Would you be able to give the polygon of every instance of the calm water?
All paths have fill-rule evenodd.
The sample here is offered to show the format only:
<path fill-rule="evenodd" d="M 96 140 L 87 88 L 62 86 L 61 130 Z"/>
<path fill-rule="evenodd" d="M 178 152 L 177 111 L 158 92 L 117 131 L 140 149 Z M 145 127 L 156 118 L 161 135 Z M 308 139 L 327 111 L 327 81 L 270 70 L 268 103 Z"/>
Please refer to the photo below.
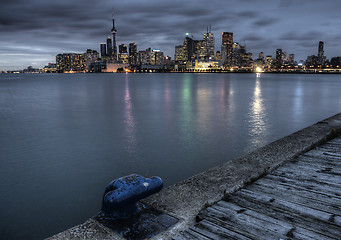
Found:
<path fill-rule="evenodd" d="M 217 74 L 89 74 L 7 75 L 1 74 L 0 79 L 0 189 L 1 193 L 0 208 L 0 230 L 2 239 L 42 239 L 80 223 L 97 213 L 100 209 L 102 194 L 107 183 L 120 176 L 137 173 L 147 176 L 157 175 L 163 178 L 166 186 L 239 156 L 341 111 L 341 75 Z"/>

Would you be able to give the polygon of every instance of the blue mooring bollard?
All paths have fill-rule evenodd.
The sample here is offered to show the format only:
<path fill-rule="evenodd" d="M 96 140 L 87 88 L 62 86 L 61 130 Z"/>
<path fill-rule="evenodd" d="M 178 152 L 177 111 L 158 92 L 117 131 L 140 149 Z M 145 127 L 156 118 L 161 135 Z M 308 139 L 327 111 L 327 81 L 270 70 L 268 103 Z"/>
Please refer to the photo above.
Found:
<path fill-rule="evenodd" d="M 103 196 L 102 207 L 101 211 L 104 216 L 113 219 L 128 218 L 134 215 L 139 212 L 139 209 L 136 202 L 151 195 L 160 191 L 163 186 L 163 182 L 161 178 L 156 176 L 149 178 L 145 178 L 136 174 L 132 174 L 121 178 L 116 179 L 109 183 L 106 188 Z"/>

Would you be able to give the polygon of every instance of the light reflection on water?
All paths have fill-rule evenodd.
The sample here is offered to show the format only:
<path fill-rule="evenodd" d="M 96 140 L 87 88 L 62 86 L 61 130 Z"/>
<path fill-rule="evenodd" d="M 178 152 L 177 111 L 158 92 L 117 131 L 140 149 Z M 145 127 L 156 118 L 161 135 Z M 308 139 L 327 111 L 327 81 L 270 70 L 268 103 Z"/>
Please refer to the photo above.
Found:
<path fill-rule="evenodd" d="M 104 187 L 112 179 L 135 172 L 147 176 L 160 175 L 167 186 L 239 156 L 341 111 L 341 82 L 338 75 L 224 74 L 77 74 L 73 75 L 53 74 L 27 75 L 14 79 L 9 75 L 0 75 L 0 151 L 1 155 L 0 182 L 1 197 L 0 210 L 1 219 L 0 230 L 4 239 L 41 239 L 84 221 L 99 210 Z M 21 232 L 15 231 L 21 225 Z"/>

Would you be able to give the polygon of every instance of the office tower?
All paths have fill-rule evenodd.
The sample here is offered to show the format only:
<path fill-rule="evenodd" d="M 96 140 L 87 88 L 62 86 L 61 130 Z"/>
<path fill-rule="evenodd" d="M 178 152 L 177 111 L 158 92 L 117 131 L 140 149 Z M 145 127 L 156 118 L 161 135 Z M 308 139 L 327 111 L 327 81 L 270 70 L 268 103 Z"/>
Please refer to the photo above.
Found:
<path fill-rule="evenodd" d="M 137 63 L 140 65 L 146 64 L 146 58 L 147 52 L 145 51 L 138 51 L 137 59 Z"/>
<path fill-rule="evenodd" d="M 137 64 L 137 47 L 136 43 L 129 43 L 129 64 L 133 64 L 133 65 Z"/>
<path fill-rule="evenodd" d="M 57 71 L 60 72 L 78 72 L 85 71 L 85 65 L 84 54 L 68 53 L 64 53 L 56 55 L 56 59 Z"/>
<path fill-rule="evenodd" d="M 194 55 L 196 59 L 205 60 L 203 59 L 208 59 L 207 54 L 206 44 L 205 40 L 193 40 L 193 47 Z"/>
<path fill-rule="evenodd" d="M 241 60 L 240 47 L 239 43 L 235 42 L 235 44 L 234 42 L 232 46 L 231 61 L 231 67 L 240 67 L 241 63 Z"/>
<path fill-rule="evenodd" d="M 215 40 L 214 36 L 211 32 L 211 25 L 208 29 L 207 27 L 207 32 L 208 33 L 204 34 L 205 54 L 205 59 L 214 59 L 215 45 Z"/>
<path fill-rule="evenodd" d="M 265 57 L 265 68 L 269 68 L 268 69 L 273 67 L 273 60 L 271 55 L 269 55 Z"/>
<path fill-rule="evenodd" d="M 295 65 L 295 55 L 293 54 L 289 54 L 288 61 L 289 64 L 291 65 Z"/>
<path fill-rule="evenodd" d="M 100 46 L 101 58 L 106 58 L 107 54 L 106 49 L 107 51 L 106 43 L 101 43 Z"/>
<path fill-rule="evenodd" d="M 231 61 L 233 42 L 233 33 L 227 32 L 223 32 L 222 35 L 222 42 L 221 53 L 223 65 L 224 67 L 228 67 L 231 66 Z"/>
<path fill-rule="evenodd" d="M 179 46 L 175 46 L 175 53 L 174 57 L 175 61 L 183 61 L 184 59 L 184 50 L 183 45 L 177 45 Z"/>
<path fill-rule="evenodd" d="M 282 55 L 282 49 L 277 49 L 276 52 L 276 66 L 277 68 L 281 68 L 283 62 L 282 61 L 283 55 L 282 57 L 283 53 Z"/>
<path fill-rule="evenodd" d="M 324 43 L 323 41 L 319 41 L 318 52 L 318 63 L 319 65 L 323 65 L 324 63 Z"/>
<path fill-rule="evenodd" d="M 128 53 L 127 48 L 128 47 L 124 44 L 120 44 L 119 47 L 119 53 Z"/>
<path fill-rule="evenodd" d="M 258 59 L 261 59 L 259 60 L 264 61 L 264 54 L 265 53 L 261 52 L 260 51 Z"/>
<path fill-rule="evenodd" d="M 84 53 L 84 58 L 86 69 L 87 71 L 89 68 L 90 64 L 95 62 L 97 61 L 99 57 L 99 53 L 95 50 L 87 49 L 86 53 Z"/>
<path fill-rule="evenodd" d="M 151 53 L 151 64 L 154 65 L 162 65 L 164 62 L 164 53 L 159 50 L 155 49 L 153 49 Z"/>
<path fill-rule="evenodd" d="M 188 37 L 188 33 L 186 37 L 187 38 L 185 38 L 183 46 L 184 50 L 184 59 L 182 60 L 187 61 L 191 61 L 194 54 L 194 42 L 192 38 Z"/>
<path fill-rule="evenodd" d="M 287 52 L 282 52 L 282 65 L 286 63 L 287 59 Z"/>
<path fill-rule="evenodd" d="M 115 27 L 115 22 L 114 13 L 114 9 L 112 13 L 113 21 L 113 27 L 111 31 L 113 35 L 112 43 L 113 45 L 112 50 L 113 54 L 112 55 L 114 56 L 112 57 L 115 62 L 117 59 L 117 52 L 116 39 L 116 35 L 117 31 Z"/>
<path fill-rule="evenodd" d="M 113 53 L 112 46 L 112 42 L 110 37 L 107 38 L 107 42 L 106 46 L 107 48 L 106 53 L 108 57 L 108 59 L 113 60 Z"/>

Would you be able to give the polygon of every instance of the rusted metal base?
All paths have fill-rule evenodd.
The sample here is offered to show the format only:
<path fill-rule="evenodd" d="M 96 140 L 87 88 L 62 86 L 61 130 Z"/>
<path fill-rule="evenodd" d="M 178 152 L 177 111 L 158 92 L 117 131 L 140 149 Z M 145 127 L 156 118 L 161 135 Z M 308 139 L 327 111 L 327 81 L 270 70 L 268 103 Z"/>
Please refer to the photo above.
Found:
<path fill-rule="evenodd" d="M 100 213 L 93 218 L 105 226 L 113 230 L 118 233 L 122 236 L 128 239 L 143 239 L 150 238 L 164 231 L 178 222 L 178 219 L 171 216 L 160 211 L 142 204 L 138 202 L 138 205 L 140 212 L 133 216 L 129 218 L 125 219 L 115 219 L 106 217 Z"/>

